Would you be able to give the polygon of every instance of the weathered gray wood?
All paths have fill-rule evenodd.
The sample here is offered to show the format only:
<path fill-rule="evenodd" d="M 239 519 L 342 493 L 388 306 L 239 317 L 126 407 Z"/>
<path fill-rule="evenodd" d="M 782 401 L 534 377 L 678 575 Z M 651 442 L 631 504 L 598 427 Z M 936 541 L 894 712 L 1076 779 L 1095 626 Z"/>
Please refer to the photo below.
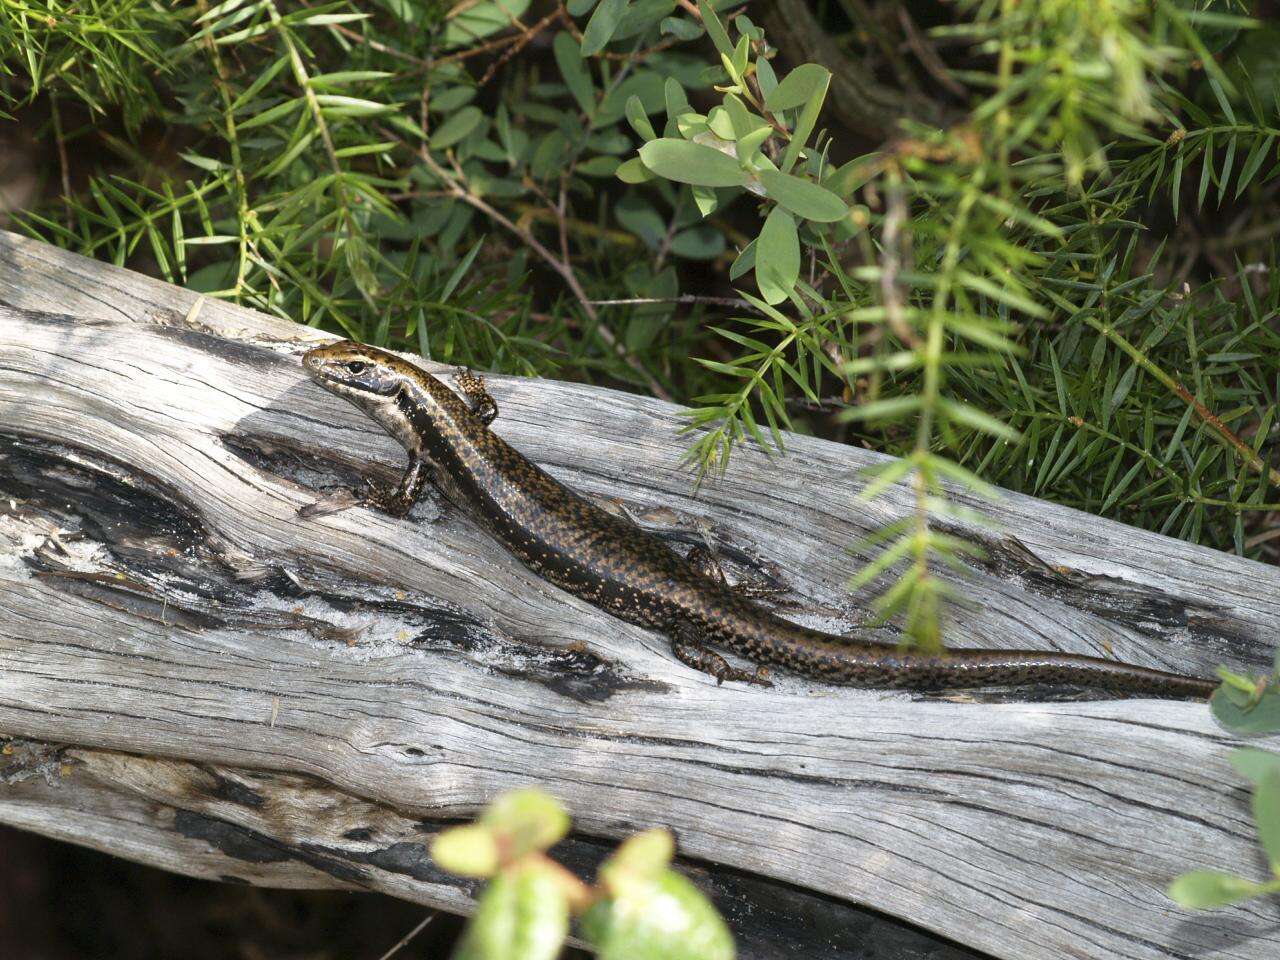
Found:
<path fill-rule="evenodd" d="M 0 754 L 0 821 L 58 839 L 94 847 L 164 869 L 204 879 L 284 888 L 373 890 L 455 912 L 469 912 L 478 884 L 437 871 L 428 859 L 427 846 L 444 824 L 350 796 L 319 780 L 296 775 L 222 767 L 109 751 L 13 741 Z M 679 867 L 710 896 L 733 926 L 740 956 L 754 960 L 787 960 L 796 956 L 867 960 L 977 960 L 977 955 L 870 912 L 762 878 L 685 861 Z M 556 847 L 557 860 L 588 881 L 615 845 L 574 836 Z"/>
<path fill-rule="evenodd" d="M 0 237 L 0 301 L 80 316 L 0 312 L 0 484 L 17 514 L 0 520 L 0 733 L 315 779 L 348 796 L 423 818 L 467 815 L 503 788 L 539 782 L 567 801 L 585 834 L 612 838 L 657 822 L 677 829 L 683 854 L 868 905 L 1002 957 L 1271 957 L 1279 942 L 1274 901 L 1209 915 L 1184 915 L 1163 897 L 1162 886 L 1183 868 L 1257 863 L 1246 793 L 1224 759 L 1230 742 L 1199 704 L 1145 701 L 991 704 L 839 689 L 784 676 L 773 690 L 716 685 L 674 662 L 661 638 L 619 622 L 539 581 L 453 512 L 401 522 L 359 510 L 302 523 L 295 514 L 324 484 L 351 483 L 362 469 L 394 475 L 402 452 L 356 411 L 305 381 L 295 355 L 317 334 L 214 302 L 186 321 L 195 295 L 11 236 Z M 759 570 L 775 563 L 810 608 L 809 621 L 840 630 L 865 617 L 864 600 L 841 589 L 854 564 L 843 551 L 871 527 L 907 509 L 905 491 L 868 506 L 854 499 L 870 453 L 797 436 L 781 463 L 743 449 L 726 477 L 691 495 L 672 406 L 597 388 L 496 378 L 497 430 L 565 480 L 685 539 L 706 533 Z M 1057 647 L 1202 673 L 1223 659 L 1241 668 L 1265 664 L 1280 614 L 1280 571 L 1011 494 L 998 507 L 1011 540 L 991 540 L 992 560 L 967 576 L 955 645 Z"/>

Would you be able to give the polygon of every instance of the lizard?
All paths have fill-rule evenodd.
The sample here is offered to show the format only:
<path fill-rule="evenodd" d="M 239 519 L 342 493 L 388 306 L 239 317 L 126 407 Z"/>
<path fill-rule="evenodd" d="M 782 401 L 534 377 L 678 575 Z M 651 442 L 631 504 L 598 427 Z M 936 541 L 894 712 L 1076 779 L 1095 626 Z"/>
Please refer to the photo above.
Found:
<path fill-rule="evenodd" d="M 360 407 L 406 449 L 410 465 L 393 490 L 369 490 L 357 502 L 403 518 L 431 483 L 537 575 L 621 619 L 668 635 L 676 659 L 717 679 L 769 685 L 768 664 L 824 681 L 865 687 L 934 690 L 1045 684 L 1094 688 L 1121 695 L 1205 699 L 1216 689 L 1216 681 L 1078 654 L 1035 650 L 954 649 L 936 653 L 909 650 L 881 641 L 824 633 L 781 617 L 709 570 L 706 557 L 681 556 L 654 534 L 590 501 L 527 459 L 490 428 L 499 411 L 482 378 L 463 368 L 454 374 L 461 396 L 437 377 L 391 352 L 345 340 L 307 350 L 302 364 L 318 385 Z M 755 663 L 754 671 L 733 666 L 711 646 L 731 651 Z"/>

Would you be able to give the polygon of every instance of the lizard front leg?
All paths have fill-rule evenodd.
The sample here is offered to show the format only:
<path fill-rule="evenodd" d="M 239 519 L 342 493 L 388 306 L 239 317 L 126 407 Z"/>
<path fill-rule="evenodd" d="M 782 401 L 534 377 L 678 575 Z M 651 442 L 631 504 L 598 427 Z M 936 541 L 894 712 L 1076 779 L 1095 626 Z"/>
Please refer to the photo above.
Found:
<path fill-rule="evenodd" d="M 487 426 L 498 416 L 498 405 L 485 386 L 484 379 L 467 368 L 458 368 L 455 372 L 454 377 L 459 389 L 471 412 L 475 415 Z"/>
<path fill-rule="evenodd" d="M 311 519 L 339 512 L 355 506 L 368 506 L 395 517 L 403 517 L 407 515 L 426 489 L 431 476 L 431 471 L 427 463 L 421 459 L 413 458 L 399 483 L 393 488 L 379 488 L 370 481 L 365 480 L 363 491 L 344 490 L 298 509 L 299 516 Z"/>
<path fill-rule="evenodd" d="M 405 517 L 422 494 L 431 476 L 430 468 L 426 462 L 417 458 L 412 458 L 406 472 L 397 486 L 393 489 L 375 489 L 372 484 L 367 484 L 365 494 L 360 498 L 363 504 L 373 507 L 394 517 Z"/>

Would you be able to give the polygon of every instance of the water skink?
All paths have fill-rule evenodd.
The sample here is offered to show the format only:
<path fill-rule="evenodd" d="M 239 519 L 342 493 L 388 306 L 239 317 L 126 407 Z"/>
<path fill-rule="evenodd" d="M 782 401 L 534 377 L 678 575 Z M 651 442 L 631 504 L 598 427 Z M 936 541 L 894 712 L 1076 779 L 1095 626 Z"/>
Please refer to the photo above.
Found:
<path fill-rule="evenodd" d="M 499 410 L 479 377 L 462 370 L 457 375 L 461 396 L 431 374 L 391 353 L 346 340 L 307 351 L 302 363 L 320 386 L 358 405 L 405 447 L 411 463 L 398 487 L 366 496 L 368 504 L 400 517 L 408 512 L 430 481 L 540 577 L 620 618 L 667 634 L 677 659 L 718 679 L 766 683 L 767 671 L 737 669 L 708 647 L 721 647 L 759 664 L 768 664 L 834 683 L 887 688 L 942 689 L 1040 684 L 1090 687 L 1133 696 L 1207 698 L 1217 682 L 1087 656 L 1045 651 L 961 649 L 938 654 L 913 652 L 882 643 L 824 633 L 783 619 L 710 572 L 704 562 L 681 556 L 644 529 L 601 508 L 547 474 L 489 429 Z"/>

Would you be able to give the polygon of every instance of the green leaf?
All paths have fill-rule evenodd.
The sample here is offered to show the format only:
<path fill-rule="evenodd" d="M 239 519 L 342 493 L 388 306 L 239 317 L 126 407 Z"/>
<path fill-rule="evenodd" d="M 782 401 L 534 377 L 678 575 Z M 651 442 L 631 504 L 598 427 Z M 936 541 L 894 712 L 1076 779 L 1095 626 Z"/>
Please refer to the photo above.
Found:
<path fill-rule="evenodd" d="M 882 155 L 878 153 L 871 153 L 852 159 L 835 170 L 824 182 L 825 186 L 842 198 L 849 197 L 875 176 L 881 168 L 883 163 Z"/>
<path fill-rule="evenodd" d="M 724 108 L 730 118 L 734 133 L 733 137 L 725 139 L 733 139 L 737 140 L 752 134 L 759 128 L 769 129 L 768 125 L 764 119 L 751 112 L 739 98 L 732 94 L 727 94 L 724 99 Z"/>
<path fill-rule="evenodd" d="M 1280 774 L 1280 754 L 1256 748 L 1248 747 L 1236 749 L 1230 754 L 1229 759 L 1233 767 L 1256 786 L 1261 784 L 1269 778 Z"/>
<path fill-rule="evenodd" d="M 937 402 L 942 415 L 953 421 L 1010 442 L 1017 440 L 1019 436 L 1017 432 L 1001 421 L 991 416 L 977 407 L 967 403 L 952 401 L 941 396 Z"/>
<path fill-rule="evenodd" d="M 609 892 L 615 896 L 625 895 L 629 885 L 636 883 L 646 883 L 659 878 L 674 857 L 675 851 L 674 837 L 669 831 L 659 828 L 652 828 L 636 834 L 624 841 L 601 869 L 601 878 Z"/>
<path fill-rule="evenodd" d="M 643 240 L 648 245 L 655 248 L 659 245 L 666 234 L 667 225 L 653 205 L 638 196 L 623 197 L 614 207 L 614 215 L 620 225 Z"/>
<path fill-rule="evenodd" d="M 791 215 L 779 206 L 770 213 L 756 242 L 755 273 L 757 283 L 764 301 L 772 306 L 787 299 L 794 288 L 799 276 L 801 261 L 799 241 L 795 222 Z"/>
<path fill-rule="evenodd" d="M 615 176 L 624 183 L 635 184 L 649 181 L 655 179 L 655 174 L 647 168 L 639 157 L 633 157 L 620 164 L 615 172 Z"/>
<path fill-rule="evenodd" d="M 771 95 L 778 85 L 776 75 L 768 59 L 761 58 L 756 61 L 756 73 L 761 92 L 766 99 Z"/>
<path fill-rule="evenodd" d="M 430 856 L 441 869 L 460 876 L 473 877 L 488 877 L 493 875 L 499 867 L 499 846 L 493 831 L 479 824 L 449 828 L 441 833 L 431 842 Z"/>
<path fill-rule="evenodd" d="M 299 97 L 286 101 L 268 109 L 238 124 L 239 129 L 243 131 L 268 124 L 284 117 L 299 107 L 303 102 L 303 98 Z"/>
<path fill-rule="evenodd" d="M 707 260 L 714 259 L 726 250 L 726 242 L 723 234 L 716 228 L 706 224 L 701 224 L 679 232 L 673 237 L 670 249 L 674 254 L 687 259 L 700 259 Z"/>
<path fill-rule="evenodd" d="M 747 181 L 746 174 L 735 159 L 711 147 L 674 138 L 659 138 L 643 145 L 639 152 L 641 160 L 654 173 L 673 181 L 711 187 L 743 186 Z"/>
<path fill-rule="evenodd" d="M 1237 199 L 1243 191 L 1253 180 L 1261 165 L 1267 158 L 1276 139 L 1276 135 L 1272 134 L 1264 138 L 1260 138 L 1256 140 L 1241 170 L 1235 195 Z"/>
<path fill-rule="evenodd" d="M 1260 700 L 1252 706 L 1235 703 L 1221 688 L 1211 697 L 1210 705 L 1214 718 L 1231 732 L 1245 735 L 1249 734 L 1272 733 L 1280 731 L 1280 691 L 1276 690 L 1273 683 L 1263 694 Z"/>
<path fill-rule="evenodd" d="M 447 303 L 450 297 L 471 266 L 483 243 L 485 237 L 481 237 L 475 243 L 470 250 L 457 265 L 448 279 L 440 296 L 440 303 Z"/>
<path fill-rule="evenodd" d="M 601 0 L 583 31 L 581 50 L 581 56 L 592 56 L 600 52 L 612 38 L 625 11 L 630 0 Z"/>
<path fill-rule="evenodd" d="M 383 71 L 361 70 L 351 70 L 334 72 L 312 76 L 308 80 L 308 85 L 313 89 L 320 90 L 343 86 L 348 84 L 372 81 L 396 76 L 395 74 Z M 474 96 L 474 89 L 460 86 L 451 91 L 457 96 Z M 435 107 L 439 108 L 439 100 L 434 98 L 431 103 Z"/>
<path fill-rule="evenodd" d="M 769 126 L 761 126 L 738 138 L 737 145 L 737 150 L 740 160 L 749 163 L 753 155 L 760 151 L 765 141 L 769 139 L 773 131 Z"/>
<path fill-rule="evenodd" d="M 713 107 L 707 117 L 707 125 L 716 136 L 723 140 L 732 141 L 736 139 L 736 134 L 732 120 L 727 110 L 721 106 Z"/>
<path fill-rule="evenodd" d="M 564 886 L 548 867 L 530 867 L 503 874 L 495 878 L 480 897 L 475 912 L 454 955 L 454 960 L 553 960 L 559 955 L 569 931 L 569 909 Z"/>
<path fill-rule="evenodd" d="M 733 960 L 735 953 L 730 931 L 708 900 L 684 877 L 672 870 L 663 870 L 656 879 L 636 884 L 623 895 L 595 904 L 582 919 L 583 934 L 596 948 L 599 960 Z"/>
<path fill-rule="evenodd" d="M 470 44 L 477 40 L 504 29 L 510 29 L 513 20 L 517 20 L 527 12 L 531 0 L 486 0 L 468 8 L 448 20 L 441 38 L 442 50 Z"/>
<path fill-rule="evenodd" d="M 670 121 L 674 121 L 683 114 L 691 111 L 687 97 L 679 81 L 669 76 L 664 82 L 664 98 L 667 116 Z"/>
<path fill-rule="evenodd" d="M 700 38 L 704 31 L 701 25 L 691 20 L 679 17 L 666 17 L 661 22 L 660 29 L 662 34 L 672 36 L 681 41 L 691 41 Z"/>
<path fill-rule="evenodd" d="M 360 117 L 372 116 L 396 111 L 398 107 L 364 99 L 332 94 L 315 94 L 315 100 L 323 108 L 326 115 L 334 115 Z"/>
<path fill-rule="evenodd" d="M 704 218 L 708 216 L 721 205 L 721 197 L 715 188 L 699 186 L 690 186 L 690 191 L 699 214 Z"/>
<path fill-rule="evenodd" d="M 589 116 L 594 112 L 596 104 L 595 88 L 587 66 L 584 64 L 578 44 L 567 31 L 560 31 L 555 36 L 553 43 L 553 54 L 562 76 L 571 93 L 582 111 Z"/>
<path fill-rule="evenodd" d="M 1259 781 L 1254 791 L 1252 806 L 1256 826 L 1262 846 L 1266 853 L 1274 874 L 1280 877 L 1280 761 L 1275 770 Z"/>
<path fill-rule="evenodd" d="M 741 250 L 730 268 L 729 275 L 730 280 L 734 281 L 753 269 L 755 264 L 755 252 L 757 240 L 753 239 Z"/>
<path fill-rule="evenodd" d="M 791 139 L 784 153 L 780 166 L 781 172 L 789 172 L 792 168 L 816 126 L 827 91 L 831 74 L 824 69 L 824 74 L 813 90 L 806 102 L 793 130 Z"/>
<path fill-rule="evenodd" d="M 785 173 L 762 169 L 757 175 L 768 196 L 801 218 L 817 222 L 833 222 L 842 218 L 848 213 L 848 208 L 840 197 L 818 184 Z"/>
<path fill-rule="evenodd" d="M 571 16 L 578 17 L 582 16 L 589 12 L 596 4 L 599 0 L 567 0 L 566 9 Z"/>
<path fill-rule="evenodd" d="M 580 163 L 575 168 L 576 172 L 586 176 L 601 177 L 609 177 L 614 175 L 620 166 L 620 162 L 616 157 L 608 156 L 597 156 Z"/>
<path fill-rule="evenodd" d="M 1174 901 L 1185 908 L 1202 909 L 1226 906 L 1255 896 L 1264 891 L 1261 885 L 1237 876 L 1213 870 L 1196 870 L 1181 875 L 1170 884 L 1167 893 Z"/>
<path fill-rule="evenodd" d="M 444 149 L 457 143 L 472 133 L 483 119 L 483 113 L 478 107 L 468 106 L 451 115 L 431 136 L 429 142 L 432 149 Z"/>
<path fill-rule="evenodd" d="M 508 792 L 498 797 L 490 806 L 479 822 L 504 838 L 504 857 L 515 858 L 530 852 L 541 851 L 555 844 L 567 834 L 570 823 L 568 814 L 560 803 L 544 791 L 534 788 L 528 788 Z"/>
<path fill-rule="evenodd" d="M 806 63 L 789 72 L 771 93 L 766 95 L 765 104 L 767 109 L 774 112 L 796 108 L 810 101 L 816 92 L 821 90 L 824 94 L 832 74 L 824 67 L 814 63 Z"/>
<path fill-rule="evenodd" d="M 736 82 L 741 79 L 745 73 L 749 60 L 751 48 L 750 40 L 747 36 L 741 35 L 730 60 L 731 73 Z"/>
<path fill-rule="evenodd" d="M 704 26 L 718 52 L 725 57 L 733 57 L 734 49 L 723 24 L 714 10 L 712 4 L 704 0 L 697 0 L 697 7 L 702 16 Z"/>
<path fill-rule="evenodd" d="M 657 135 L 648 118 L 642 102 L 638 96 L 633 94 L 627 100 L 625 106 L 625 115 L 628 121 L 637 134 L 646 141 L 656 139 Z"/>

